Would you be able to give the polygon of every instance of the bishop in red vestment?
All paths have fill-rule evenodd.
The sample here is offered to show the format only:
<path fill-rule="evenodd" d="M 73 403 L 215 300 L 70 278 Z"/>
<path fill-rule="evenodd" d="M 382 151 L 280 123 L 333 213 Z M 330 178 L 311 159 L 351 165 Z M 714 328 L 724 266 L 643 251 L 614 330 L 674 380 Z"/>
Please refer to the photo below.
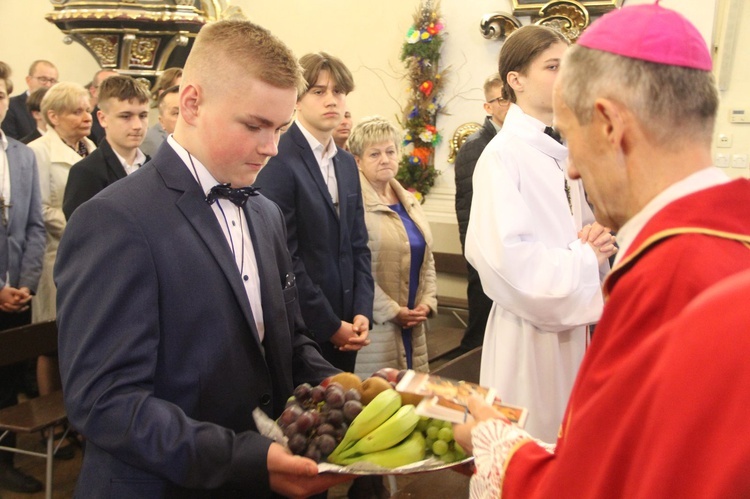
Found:
<path fill-rule="evenodd" d="M 593 24 L 564 58 L 555 93 L 555 123 L 569 143 L 571 177 L 581 176 L 600 223 L 620 230 L 621 253 L 603 288 L 607 297 L 604 312 L 578 374 L 556 444 L 548 445 L 501 419 L 490 418 L 491 408 L 475 403 L 472 408 L 479 423 L 455 427 L 456 440 L 474 450 L 476 469 L 471 488 L 472 497 L 536 498 L 643 497 L 750 497 L 750 427 L 748 423 L 750 369 L 746 367 L 750 347 L 748 298 L 750 275 L 720 283 L 722 290 L 705 297 L 700 294 L 726 278 L 750 268 L 750 180 L 730 180 L 711 165 L 710 143 L 718 102 L 708 50 L 699 32 L 681 15 L 657 5 L 641 5 L 614 11 Z"/>
<path fill-rule="evenodd" d="M 671 203 L 654 217 L 638 235 L 630 249 L 605 282 L 608 299 L 597 332 L 580 368 L 554 454 L 533 443 L 519 446 L 507 465 L 502 497 L 702 497 L 739 497 L 737 490 L 750 497 L 750 427 L 747 422 L 750 405 L 750 368 L 746 367 L 750 348 L 748 292 L 736 289 L 736 299 L 715 306 L 701 316 L 695 313 L 671 322 L 703 289 L 750 266 L 750 181 L 743 179 L 697 192 Z"/>

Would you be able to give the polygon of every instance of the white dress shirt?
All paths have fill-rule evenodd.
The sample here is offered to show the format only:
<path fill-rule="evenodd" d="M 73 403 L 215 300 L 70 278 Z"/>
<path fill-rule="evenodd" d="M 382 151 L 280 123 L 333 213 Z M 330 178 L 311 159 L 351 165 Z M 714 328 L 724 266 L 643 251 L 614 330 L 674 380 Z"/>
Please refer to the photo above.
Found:
<path fill-rule="evenodd" d="M 10 214 L 7 207 L 9 206 L 11 201 L 10 180 L 10 176 L 9 165 L 7 155 L 8 141 L 4 132 L 0 129 L 0 183 L 2 184 L 0 187 L 0 192 L 2 196 L 4 207 L 0 208 L 4 211 L 5 220 L 9 220 Z M 6 272 L 4 278 L 5 282 L 5 286 L 9 286 L 9 272 Z"/>
<path fill-rule="evenodd" d="M 331 137 L 327 146 L 325 148 L 297 119 L 296 123 L 302 133 L 308 142 L 313 152 L 334 205 L 338 212 L 338 206 L 339 200 L 337 182 L 333 161 L 333 157 L 337 154 L 338 149 Z"/>
<path fill-rule="evenodd" d="M 240 272 L 256 325 L 260 341 L 264 340 L 264 322 L 261 298 L 258 268 L 251 237 L 244 210 L 225 199 L 219 199 L 210 206 L 221 228 L 227 242 L 234 256 L 237 267 Z M 199 160 L 188 153 L 170 134 L 166 141 L 174 150 L 197 181 L 206 196 L 212 188 L 219 183 Z"/>
<path fill-rule="evenodd" d="M 10 175 L 7 156 L 6 152 L 9 144 L 5 134 L 1 129 L 0 132 L 0 145 L 2 146 L 0 152 L 0 181 L 2 184 L 0 187 L 0 192 L 7 207 L 10 203 L 11 194 L 10 189 Z M 10 216 L 6 208 L 2 208 L 6 210 L 6 216 Z"/>
<path fill-rule="evenodd" d="M 146 155 L 139 149 L 137 149 L 136 156 L 134 161 L 132 165 L 127 163 L 126 159 L 119 155 L 116 150 L 112 147 L 113 151 L 123 167 L 127 175 L 131 174 L 138 170 L 146 161 Z"/>

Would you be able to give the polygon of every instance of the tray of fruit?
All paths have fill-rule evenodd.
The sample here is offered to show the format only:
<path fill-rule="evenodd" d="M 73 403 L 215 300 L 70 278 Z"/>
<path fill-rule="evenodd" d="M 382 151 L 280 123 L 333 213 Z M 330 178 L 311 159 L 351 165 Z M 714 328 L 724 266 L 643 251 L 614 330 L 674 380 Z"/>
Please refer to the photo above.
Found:
<path fill-rule="evenodd" d="M 451 423 L 418 416 L 415 411 L 416 400 L 410 398 L 408 394 L 399 394 L 394 388 L 398 371 L 394 369 L 380 371 L 363 382 L 353 373 L 341 373 L 314 387 L 304 383 L 296 388 L 285 409 L 277 421 L 263 421 L 265 415 L 257 408 L 254 415 L 259 432 L 287 446 L 292 453 L 310 458 L 318 462 L 320 473 L 333 473 L 363 475 L 407 474 L 439 470 L 472 461 L 454 440 Z"/>

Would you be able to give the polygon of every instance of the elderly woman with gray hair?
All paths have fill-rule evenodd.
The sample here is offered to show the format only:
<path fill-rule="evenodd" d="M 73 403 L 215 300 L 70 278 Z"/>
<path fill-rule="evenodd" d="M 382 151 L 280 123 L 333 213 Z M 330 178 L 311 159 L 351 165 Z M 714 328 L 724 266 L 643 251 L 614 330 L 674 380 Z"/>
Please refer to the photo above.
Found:
<path fill-rule="evenodd" d="M 47 133 L 29 144 L 36 157 L 39 173 L 43 220 L 47 231 L 47 240 L 42 272 L 36 295 L 32 302 L 32 323 L 56 319 L 56 290 L 53 278 L 53 269 L 59 244 L 66 222 L 62 207 L 64 193 L 70 168 L 97 148 L 87 137 L 91 133 L 92 117 L 88 91 L 81 85 L 69 82 L 60 82 L 48 90 L 41 102 L 41 112 L 48 126 Z M 61 388 L 56 358 L 43 356 L 39 359 L 38 380 L 40 393 L 45 394 Z"/>
<path fill-rule="evenodd" d="M 426 341 L 426 319 L 437 310 L 436 289 L 436 275 L 432 249 L 432 234 L 421 205 L 412 194 L 402 187 L 395 178 L 399 168 L 400 134 L 391 123 L 381 117 L 369 117 L 358 124 L 351 133 L 348 145 L 359 167 L 366 223 L 369 236 L 368 245 L 372 254 L 372 272 L 375 283 L 375 292 L 372 330 L 370 334 L 371 344 L 358 352 L 355 372 L 363 378 L 383 367 L 429 371 Z"/>

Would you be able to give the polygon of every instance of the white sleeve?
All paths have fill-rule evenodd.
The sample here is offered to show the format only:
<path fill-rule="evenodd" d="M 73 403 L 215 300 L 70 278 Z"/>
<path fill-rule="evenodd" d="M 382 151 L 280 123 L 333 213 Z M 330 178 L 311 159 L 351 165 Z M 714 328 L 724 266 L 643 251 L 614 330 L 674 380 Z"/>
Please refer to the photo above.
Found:
<path fill-rule="evenodd" d="M 502 308 L 530 322 L 540 329 L 557 332 L 598 321 L 603 304 L 598 264 L 594 251 L 573 236 L 573 241 L 555 248 L 545 245 L 537 235 L 547 225 L 566 222 L 567 213 L 561 214 L 559 219 L 550 217 L 551 210 L 541 206 L 531 206 L 522 194 L 521 189 L 534 189 L 534 185 L 520 184 L 529 178 L 519 170 L 529 165 L 518 165 L 517 157 L 492 149 L 485 149 L 477 164 L 473 181 L 473 199 L 470 220 L 466 240 L 466 258 L 479 273 L 485 293 Z"/>

